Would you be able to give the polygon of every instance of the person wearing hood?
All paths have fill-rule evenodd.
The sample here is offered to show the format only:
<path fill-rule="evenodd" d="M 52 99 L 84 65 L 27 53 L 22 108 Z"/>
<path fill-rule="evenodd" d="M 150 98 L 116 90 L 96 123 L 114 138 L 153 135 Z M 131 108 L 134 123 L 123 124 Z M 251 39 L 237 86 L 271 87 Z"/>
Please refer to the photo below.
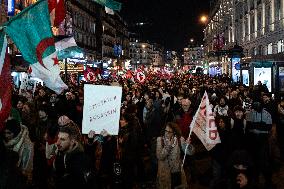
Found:
<path fill-rule="evenodd" d="M 58 153 L 56 157 L 54 162 L 55 178 L 56 188 L 90 188 L 94 187 L 94 179 L 93 172 L 91 169 L 90 161 L 88 157 L 84 152 L 83 146 L 81 144 L 79 140 L 79 134 L 77 130 L 73 125 L 67 125 L 60 128 L 58 138 L 56 145 L 57 145 Z"/>
<path fill-rule="evenodd" d="M 12 120 L 7 120 L 4 131 L 4 143 L 7 149 L 18 153 L 19 158 L 17 164 L 17 165 L 21 170 L 24 176 L 28 177 L 27 178 L 28 183 L 31 183 L 32 179 L 33 168 L 34 148 L 34 146 L 29 137 L 29 132 L 26 126 L 22 125 L 17 121 L 14 119 L 10 119 Z"/>

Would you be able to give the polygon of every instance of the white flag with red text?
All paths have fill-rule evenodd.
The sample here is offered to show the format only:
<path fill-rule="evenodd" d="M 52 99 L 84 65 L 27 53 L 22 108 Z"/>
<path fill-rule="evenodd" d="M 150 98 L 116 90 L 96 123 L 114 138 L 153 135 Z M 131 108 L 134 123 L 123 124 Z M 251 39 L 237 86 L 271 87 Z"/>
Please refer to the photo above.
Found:
<path fill-rule="evenodd" d="M 215 123 L 215 119 L 211 108 L 209 103 L 209 99 L 206 90 L 202 99 L 198 109 L 193 120 L 190 125 L 190 127 L 192 130 L 197 136 L 201 141 L 205 147 L 208 151 L 212 149 L 216 144 L 221 143 L 221 142 L 217 128 Z"/>

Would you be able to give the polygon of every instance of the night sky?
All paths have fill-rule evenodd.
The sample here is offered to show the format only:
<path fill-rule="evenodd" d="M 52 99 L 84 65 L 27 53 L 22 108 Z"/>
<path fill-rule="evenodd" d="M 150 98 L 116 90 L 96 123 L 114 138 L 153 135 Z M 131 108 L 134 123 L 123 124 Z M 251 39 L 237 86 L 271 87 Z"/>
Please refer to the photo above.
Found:
<path fill-rule="evenodd" d="M 130 26 L 136 22 L 145 22 L 150 24 L 140 27 L 140 32 L 141 30 L 143 35 L 142 37 L 147 39 L 151 42 L 156 42 L 164 46 L 166 50 L 176 50 L 180 52 L 189 42 L 191 38 L 194 38 L 196 44 L 202 44 L 203 35 L 202 31 L 204 27 L 204 24 L 200 23 L 199 20 L 200 15 L 204 14 L 208 14 L 209 10 L 209 0 L 141 0 L 117 0 L 123 3 L 122 7 L 121 14 Z"/>

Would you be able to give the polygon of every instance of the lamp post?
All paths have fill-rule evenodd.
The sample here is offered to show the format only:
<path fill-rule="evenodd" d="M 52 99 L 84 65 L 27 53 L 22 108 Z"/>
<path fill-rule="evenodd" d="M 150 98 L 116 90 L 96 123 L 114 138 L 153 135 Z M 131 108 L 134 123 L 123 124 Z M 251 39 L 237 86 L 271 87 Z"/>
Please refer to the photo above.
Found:
<path fill-rule="evenodd" d="M 214 50 L 214 44 L 216 44 L 216 48 L 215 53 L 214 51 L 214 56 L 217 56 L 217 60 L 218 64 L 217 64 L 219 67 L 220 57 L 220 53 L 221 55 L 220 48 L 220 36 L 218 32 L 218 27 L 216 27 L 215 32 L 215 36 L 213 36 L 213 41 L 212 39 L 213 47 Z M 200 22 L 206 25 L 207 23 L 208 25 L 209 19 L 207 15 L 206 15 L 202 15 L 200 18 Z M 219 18 L 218 20 L 214 20 L 213 18 L 209 21 L 212 21 L 214 23 L 219 23 Z M 215 40 L 216 38 L 216 43 L 215 42 L 214 38 Z"/>

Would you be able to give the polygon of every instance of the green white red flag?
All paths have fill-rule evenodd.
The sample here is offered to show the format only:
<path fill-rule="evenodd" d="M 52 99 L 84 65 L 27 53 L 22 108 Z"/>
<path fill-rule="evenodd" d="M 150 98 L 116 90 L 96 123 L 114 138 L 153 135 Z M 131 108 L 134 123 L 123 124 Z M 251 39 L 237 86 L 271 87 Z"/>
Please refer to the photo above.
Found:
<path fill-rule="evenodd" d="M 24 59 L 29 62 L 30 66 L 31 75 L 38 78 L 42 79 L 47 87 L 53 90 L 57 93 L 61 93 L 65 89 L 67 89 L 67 87 L 60 77 L 60 68 L 58 62 L 56 50 L 51 28 L 50 17 L 47 0 L 41 0 L 25 9 L 17 15 L 11 18 L 9 22 L 5 24 L 4 29 L 9 36 L 21 52 Z"/>

